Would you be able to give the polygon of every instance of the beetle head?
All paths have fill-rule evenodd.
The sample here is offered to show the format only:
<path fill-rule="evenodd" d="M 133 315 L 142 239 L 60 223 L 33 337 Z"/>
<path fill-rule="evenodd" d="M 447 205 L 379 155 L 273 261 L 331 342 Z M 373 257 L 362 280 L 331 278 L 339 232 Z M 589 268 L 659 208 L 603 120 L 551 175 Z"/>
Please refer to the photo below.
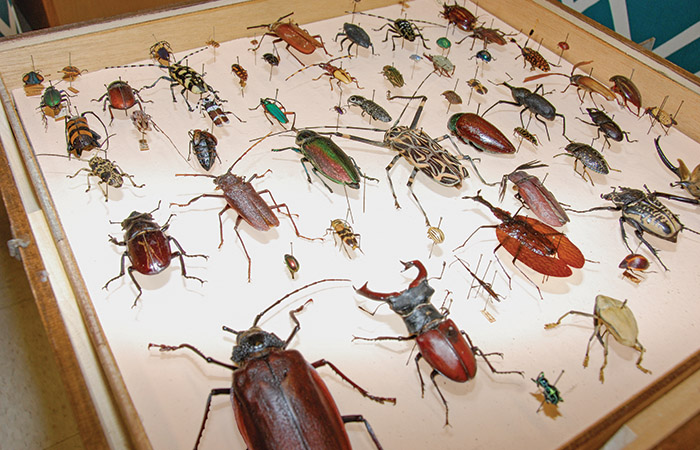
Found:
<path fill-rule="evenodd" d="M 133 211 L 128 217 L 121 222 L 121 226 L 123 230 L 129 230 L 133 226 L 138 223 L 151 222 L 155 223 L 152 214 L 148 212 L 141 212 Z"/>
<path fill-rule="evenodd" d="M 295 140 L 296 145 L 302 145 L 304 141 L 314 137 L 319 136 L 319 134 L 311 130 L 306 129 L 298 130 Z"/>
<path fill-rule="evenodd" d="M 267 332 L 257 327 L 253 327 L 247 330 L 238 332 L 230 329 L 226 327 L 225 330 L 236 334 L 236 344 L 233 348 L 231 360 L 236 364 L 239 365 L 247 360 L 264 356 L 274 349 L 284 349 L 286 345 L 284 341 L 272 333 Z"/>
<path fill-rule="evenodd" d="M 642 190 L 619 186 L 616 190 L 614 187 L 612 192 L 605 194 L 601 194 L 601 198 L 612 202 L 619 207 L 623 207 L 629 205 L 646 197 L 646 194 Z"/>

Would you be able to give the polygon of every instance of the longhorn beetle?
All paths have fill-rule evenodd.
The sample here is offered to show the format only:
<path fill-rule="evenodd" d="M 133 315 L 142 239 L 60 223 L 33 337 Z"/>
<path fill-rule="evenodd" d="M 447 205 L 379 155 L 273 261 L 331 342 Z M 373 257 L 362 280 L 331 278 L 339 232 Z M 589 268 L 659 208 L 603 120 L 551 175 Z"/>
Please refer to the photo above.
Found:
<path fill-rule="evenodd" d="M 280 210 L 284 208 L 293 226 L 297 236 L 309 240 L 314 240 L 300 234 L 294 221 L 293 217 L 286 204 L 277 204 L 269 190 L 256 191 L 250 182 L 265 175 L 252 174 L 248 180 L 232 173 L 233 167 L 254 147 L 264 139 L 261 139 L 247 149 L 229 168 L 225 173 L 219 176 L 204 174 L 179 174 L 175 176 L 203 176 L 212 178 L 216 188 L 222 191 L 223 195 L 211 194 L 202 194 L 193 198 L 185 204 L 171 203 L 171 206 L 185 207 L 200 199 L 208 197 L 221 198 L 226 199 L 226 206 L 219 212 L 220 238 L 219 249 L 223 244 L 223 229 L 222 216 L 228 209 L 233 209 L 238 214 L 234 228 L 248 260 L 248 282 L 250 282 L 252 261 L 238 230 L 240 224 L 243 219 L 252 227 L 263 232 L 278 226 L 280 222 L 273 210 Z M 273 206 L 269 206 L 260 196 L 264 193 L 270 195 Z"/>
<path fill-rule="evenodd" d="M 404 18 L 400 18 L 393 20 L 389 18 L 372 14 L 360 12 L 353 12 L 353 14 L 361 14 L 386 20 L 388 22 L 378 29 L 374 29 L 374 31 L 379 31 L 387 27 L 388 27 L 385 38 L 383 42 L 389 41 L 389 32 L 393 32 L 392 39 L 392 51 L 395 51 L 395 39 L 402 38 L 411 42 L 415 41 L 418 36 L 421 40 L 424 48 L 429 49 L 429 48 L 426 44 L 427 41 L 421 33 L 420 28 L 413 22 L 418 22 L 438 26 L 443 26 L 436 23 L 420 20 L 409 20 Z"/>
<path fill-rule="evenodd" d="M 221 102 L 222 100 L 218 95 L 218 91 L 204 81 L 203 77 L 205 74 L 200 74 L 190 67 L 182 64 L 182 61 L 193 55 L 206 49 L 206 47 L 190 53 L 176 62 L 169 65 L 155 64 L 144 64 L 121 66 L 115 66 L 107 67 L 107 69 L 114 68 L 147 67 L 156 67 L 167 70 L 169 75 L 160 77 L 150 85 L 141 89 L 149 89 L 155 86 L 161 80 L 170 81 L 170 87 L 173 101 L 176 102 L 174 87 L 179 85 L 183 88 L 181 92 L 189 111 L 194 111 L 185 94 L 187 90 L 194 94 L 201 95 L 210 92 L 216 101 Z"/>
<path fill-rule="evenodd" d="M 420 210 L 424 216 L 427 226 L 431 226 L 427 215 L 412 188 L 416 174 L 420 171 L 427 175 L 438 183 L 444 186 L 460 188 L 463 180 L 470 175 L 460 161 L 465 160 L 469 161 L 480 179 L 485 183 L 470 157 L 461 153 L 456 147 L 459 157 L 452 155 L 440 145 L 438 141 L 451 138 L 447 135 L 434 139 L 421 129 L 416 127 L 428 97 L 415 95 L 425 81 L 430 75 L 416 89 L 413 96 L 391 96 L 387 94 L 387 100 L 400 99 L 421 99 L 420 104 L 410 126 L 402 126 L 398 125 L 404 110 L 390 129 L 384 130 L 374 128 L 346 127 L 350 129 L 361 129 L 373 131 L 381 131 L 385 133 L 382 141 L 378 141 L 337 132 L 331 132 L 331 134 L 360 142 L 390 149 L 398 153 L 386 167 L 386 171 L 396 208 L 400 207 L 389 172 L 398 160 L 402 157 L 414 167 L 407 183 L 409 189 Z"/>

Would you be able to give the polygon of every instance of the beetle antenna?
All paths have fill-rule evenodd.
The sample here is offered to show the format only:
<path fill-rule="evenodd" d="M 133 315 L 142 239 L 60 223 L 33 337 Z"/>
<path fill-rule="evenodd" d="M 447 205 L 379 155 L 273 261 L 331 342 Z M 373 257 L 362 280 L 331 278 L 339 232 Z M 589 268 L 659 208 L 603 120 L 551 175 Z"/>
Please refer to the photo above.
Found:
<path fill-rule="evenodd" d="M 430 72 L 425 78 L 418 86 L 414 92 L 410 97 L 400 96 L 394 96 L 390 98 L 390 91 L 387 91 L 387 100 L 390 100 L 394 98 L 415 98 L 417 93 L 422 86 L 427 80 L 434 72 Z M 410 102 L 405 105 L 405 106 L 401 113 L 398 117 L 392 128 L 397 126 L 400 121 Z"/>
<path fill-rule="evenodd" d="M 255 317 L 252 327 L 256 327 L 262 316 L 278 305 L 286 299 L 295 294 L 301 291 L 310 287 L 324 282 L 335 281 L 350 282 L 350 279 L 322 279 L 308 284 L 297 289 L 287 294 L 269 306 Z"/>
<path fill-rule="evenodd" d="M 244 331 L 239 331 L 231 329 L 231 328 L 224 325 L 223 327 L 222 325 L 222 330 L 233 334 L 237 336 L 243 332 Z"/>
<path fill-rule="evenodd" d="M 272 133 L 268 133 L 268 134 L 261 138 L 256 142 L 252 145 L 239 156 L 229 168 L 226 173 L 231 173 L 232 170 L 235 165 L 251 150 L 258 144 L 267 138 Z"/>

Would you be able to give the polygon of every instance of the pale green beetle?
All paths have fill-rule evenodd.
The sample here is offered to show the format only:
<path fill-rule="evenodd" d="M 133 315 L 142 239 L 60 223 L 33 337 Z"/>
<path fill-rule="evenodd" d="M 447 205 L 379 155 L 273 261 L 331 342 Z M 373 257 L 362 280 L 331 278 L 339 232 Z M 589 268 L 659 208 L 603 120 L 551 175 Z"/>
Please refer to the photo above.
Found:
<path fill-rule="evenodd" d="M 636 365 L 643 373 L 652 373 L 641 365 L 645 350 L 638 339 L 638 328 L 636 320 L 630 308 L 626 305 L 627 301 L 622 301 L 603 295 L 596 296 L 595 309 L 593 314 L 572 310 L 563 315 L 554 323 L 545 324 L 545 330 L 558 326 L 567 315 L 576 314 L 594 318 L 594 331 L 589 340 L 583 364 L 584 368 L 588 366 L 590 345 L 596 335 L 604 350 L 604 362 L 600 369 L 599 380 L 604 383 L 604 369 L 607 365 L 608 345 L 607 335 L 611 334 L 620 344 L 630 347 L 640 352 Z"/>

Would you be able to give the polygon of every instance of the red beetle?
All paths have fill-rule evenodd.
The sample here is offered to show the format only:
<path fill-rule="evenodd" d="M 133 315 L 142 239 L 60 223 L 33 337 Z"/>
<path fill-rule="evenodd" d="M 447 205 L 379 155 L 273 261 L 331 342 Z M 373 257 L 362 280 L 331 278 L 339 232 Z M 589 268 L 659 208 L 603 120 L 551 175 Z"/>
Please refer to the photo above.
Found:
<path fill-rule="evenodd" d="M 281 17 L 272 23 L 247 27 L 247 29 L 266 27 L 269 31 L 265 33 L 253 50 L 256 51 L 260 46 L 264 37 L 268 35 L 277 38 L 272 44 L 283 41 L 288 45 L 286 47 L 288 51 L 290 46 L 303 54 L 311 54 L 318 48 L 322 48 L 327 55 L 332 56 L 327 52 L 320 35 L 312 36 L 305 30 L 291 20 L 285 23 L 280 21 L 292 15 L 293 12 Z M 303 65 L 297 56 L 290 52 L 299 63 Z"/>
<path fill-rule="evenodd" d="M 424 382 L 418 364 L 423 357 L 433 369 L 430 377 L 446 409 L 446 425 L 449 425 L 449 410 L 447 402 L 435 380 L 436 375 L 440 374 L 454 381 L 462 383 L 475 377 L 477 369 L 475 355 L 482 357 L 493 373 L 504 374 L 517 373 L 523 376 L 522 371 L 499 371 L 495 369 L 481 350 L 473 345 L 468 335 L 457 327 L 452 320 L 447 318 L 448 312 L 441 312 L 429 302 L 435 290 L 428 284 L 427 272 L 423 264 L 417 260 L 402 263 L 405 270 L 416 266 L 418 274 L 408 288 L 400 292 L 386 293 L 371 292 L 366 283 L 360 288 L 356 290 L 359 294 L 372 300 L 387 302 L 392 310 L 402 316 L 410 336 L 384 336 L 372 338 L 353 337 L 353 340 L 410 340 L 415 339 L 419 349 L 415 359 L 421 385 L 421 391 L 424 395 Z"/>
<path fill-rule="evenodd" d="M 244 331 L 236 331 L 224 326 L 223 330 L 237 335 L 231 358 L 233 365 L 206 356 L 196 348 L 189 344 L 175 346 L 149 344 L 149 348 L 158 348 L 163 352 L 187 348 L 210 363 L 229 369 L 234 373 L 231 388 L 212 389 L 207 400 L 204 418 L 194 448 L 199 446 L 214 395 L 225 395 L 230 396 L 238 428 L 248 449 L 296 449 L 333 450 L 352 449 L 344 425 L 350 422 L 363 422 L 378 450 L 382 448 L 369 423 L 362 415 L 342 416 L 327 387 L 315 369 L 326 365 L 364 396 L 379 403 L 395 403 L 397 399 L 373 396 L 342 373 L 331 363 L 323 359 L 309 364 L 297 350 L 286 350 L 289 344 L 301 327 L 295 315 L 303 309 L 305 304 L 289 313 L 295 326 L 285 341 L 274 335 L 256 326 L 262 315 L 290 295 L 300 290 L 323 281 L 348 281 L 344 280 L 321 280 L 298 289 L 287 295 L 257 316 L 251 328 Z"/>
<path fill-rule="evenodd" d="M 621 96 L 623 103 L 618 100 L 618 104 L 627 108 L 630 112 L 634 113 L 628 104 L 628 102 L 637 107 L 637 111 L 636 115 L 639 117 L 642 103 L 641 94 L 636 85 L 627 77 L 620 75 L 615 75 L 608 80 L 614 83 L 609 90 Z"/>
<path fill-rule="evenodd" d="M 476 17 L 472 13 L 462 6 L 455 4 L 451 5 L 443 4 L 443 11 L 438 13 L 451 24 L 460 29 L 466 32 L 472 31 L 476 23 Z"/>
<path fill-rule="evenodd" d="M 485 151 L 494 153 L 509 154 L 515 153 L 516 149 L 504 134 L 492 124 L 477 114 L 471 113 L 457 113 L 450 117 L 447 128 L 463 142 L 472 146 L 480 151 Z"/>
<path fill-rule="evenodd" d="M 640 275 L 651 266 L 647 258 L 640 254 L 633 253 L 628 255 L 620 262 L 619 267 L 620 269 L 624 269 L 622 276 L 637 284 L 641 282 L 644 278 Z"/>
<path fill-rule="evenodd" d="M 126 111 L 137 104 L 142 112 L 143 110 L 141 103 L 152 103 L 152 101 L 143 101 L 138 93 L 140 90 L 133 89 L 128 83 L 120 79 L 112 82 L 107 87 L 107 92 L 98 99 L 93 99 L 92 101 L 101 102 L 104 98 L 103 111 L 109 106 L 110 119 L 110 126 L 114 118 L 112 111 L 114 109 Z"/>
<path fill-rule="evenodd" d="M 119 274 L 108 281 L 102 288 L 106 289 L 111 282 L 125 275 L 125 261 L 128 256 L 132 265 L 127 269 L 130 277 L 137 288 L 139 293 L 131 307 L 134 307 L 142 294 L 142 288 L 134 277 L 133 270 L 145 275 L 156 275 L 169 267 L 171 260 L 177 256 L 180 260 L 182 277 L 197 280 L 204 283 L 200 278 L 187 275 L 183 256 L 209 258 L 205 255 L 187 255 L 176 239 L 165 234 L 170 217 L 164 226 L 159 226 L 153 218 L 152 214 L 155 210 L 148 213 L 142 213 L 134 211 L 120 224 L 125 232 L 124 241 L 118 241 L 110 235 L 110 240 L 113 244 L 128 247 L 121 257 L 121 269 Z M 171 240 L 179 251 L 172 252 L 170 246 Z"/>

